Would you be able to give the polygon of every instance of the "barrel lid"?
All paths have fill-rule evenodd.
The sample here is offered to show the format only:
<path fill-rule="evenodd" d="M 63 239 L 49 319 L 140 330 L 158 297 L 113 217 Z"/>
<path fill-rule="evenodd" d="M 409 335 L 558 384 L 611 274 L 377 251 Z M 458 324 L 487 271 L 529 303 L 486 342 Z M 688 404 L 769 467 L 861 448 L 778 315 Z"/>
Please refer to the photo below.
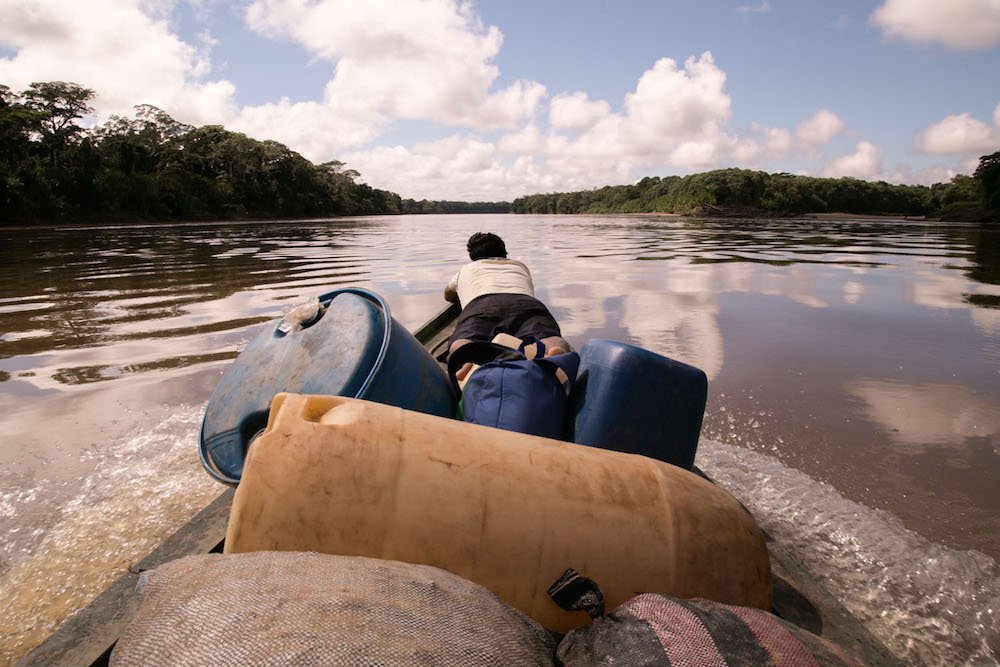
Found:
<path fill-rule="evenodd" d="M 275 394 L 282 392 L 348 396 L 355 397 L 361 395 L 381 361 L 387 341 L 387 326 L 389 315 L 381 299 L 374 300 L 359 290 L 334 292 L 321 299 L 326 307 L 322 315 L 303 329 L 286 333 L 281 327 L 282 318 L 269 322 L 225 372 L 207 406 L 200 437 L 200 452 L 203 464 L 214 477 L 228 483 L 238 483 L 247 449 L 254 436 L 266 426 L 271 401 Z"/>

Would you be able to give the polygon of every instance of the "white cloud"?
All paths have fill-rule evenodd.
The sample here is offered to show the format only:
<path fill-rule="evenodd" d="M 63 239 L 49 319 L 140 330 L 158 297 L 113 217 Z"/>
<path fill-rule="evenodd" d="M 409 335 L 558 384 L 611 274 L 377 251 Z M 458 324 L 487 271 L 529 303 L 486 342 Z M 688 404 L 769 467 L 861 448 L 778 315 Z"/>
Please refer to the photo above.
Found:
<path fill-rule="evenodd" d="M 529 124 L 520 130 L 515 132 L 509 133 L 502 137 L 498 143 L 498 149 L 505 153 L 534 153 L 544 151 L 547 139 L 542 133 L 536 124 Z"/>
<path fill-rule="evenodd" d="M 326 104 L 315 102 L 303 102 L 293 103 L 284 97 L 278 102 L 243 108 L 227 124 L 228 128 L 261 140 L 271 139 L 289 146 L 313 162 L 324 162 L 333 158 L 342 149 L 363 144 L 376 138 L 383 125 L 389 121 L 385 118 L 358 118 L 350 114 L 337 114 Z"/>
<path fill-rule="evenodd" d="M 498 149 L 504 154 L 535 154 L 555 156 L 559 155 L 566 150 L 569 140 L 566 136 L 553 133 L 543 134 L 537 125 L 531 124 L 519 130 L 505 135 L 497 142 Z"/>
<path fill-rule="evenodd" d="M 257 0 L 248 7 L 245 15 L 248 27 L 267 37 L 294 40 L 316 58 L 335 63 L 335 75 L 326 87 L 325 102 L 334 114 L 347 114 L 358 120 L 369 117 L 376 127 L 387 118 L 426 119 L 452 125 L 464 125 L 479 129 L 515 126 L 520 120 L 533 115 L 546 89 L 539 83 L 520 80 L 499 91 L 489 92 L 500 71 L 492 62 L 502 44 L 502 35 L 496 27 L 484 27 L 468 5 L 451 0 L 428 0 L 421 2 L 399 2 L 392 0 L 323 0 L 307 3 L 297 0 Z"/>
<path fill-rule="evenodd" d="M 551 170 L 543 169 L 530 155 L 523 155 L 511 160 L 505 159 L 494 144 L 471 138 L 454 135 L 437 141 L 418 144 L 410 148 L 400 146 L 375 148 L 346 154 L 343 159 L 350 165 L 362 172 L 365 181 L 398 193 L 405 198 L 455 200 L 502 200 L 523 194 L 557 190 L 571 182 L 567 178 L 556 176 Z"/>
<path fill-rule="evenodd" d="M 794 136 L 791 131 L 785 128 L 768 128 L 756 123 L 751 123 L 749 131 L 762 135 L 761 139 L 767 156 L 772 159 L 779 159 L 789 155 L 803 155 L 817 159 L 821 154 L 817 148 L 827 143 L 842 131 L 845 126 L 842 120 L 834 113 L 822 107 L 814 115 L 803 121 L 797 126 Z M 736 158 L 736 153 L 731 153 Z"/>
<path fill-rule="evenodd" d="M 713 166 L 721 160 L 720 145 L 716 140 L 706 140 L 696 141 L 682 141 L 670 151 L 668 159 L 670 164 L 679 166 L 705 168 Z"/>
<path fill-rule="evenodd" d="M 728 152 L 737 163 L 744 163 L 752 161 L 760 155 L 761 148 L 757 141 L 751 138 L 737 138 L 733 137 Z"/>
<path fill-rule="evenodd" d="M 68 3 L 57 0 L 7 0 L 0 10 L 0 44 L 15 51 L 14 55 L 0 60 L 0 80 L 18 92 L 34 81 L 71 81 L 93 89 L 99 94 L 93 104 L 99 115 L 130 113 L 133 106 L 140 103 L 149 103 L 166 109 L 179 120 L 198 124 L 218 121 L 233 111 L 234 86 L 226 80 L 202 81 L 209 70 L 210 36 L 202 35 L 200 49 L 174 36 L 166 21 L 144 12 L 148 6 L 140 0 L 95 0 L 85 3 Z"/>
<path fill-rule="evenodd" d="M 999 102 L 994 110 L 993 115 L 994 124 L 998 127 L 1000 127 L 1000 104 Z"/>
<path fill-rule="evenodd" d="M 826 177 L 842 177 L 846 176 L 864 179 L 872 179 L 881 172 L 881 151 L 869 141 L 862 141 L 857 144 L 854 153 L 837 158 L 826 167 L 823 172 Z"/>
<path fill-rule="evenodd" d="M 769 0 L 761 0 L 760 5 L 741 5 L 737 7 L 737 11 L 742 14 L 759 13 L 769 12 L 772 8 L 770 4 Z"/>
<path fill-rule="evenodd" d="M 1000 4 L 995 0 L 887 0 L 870 16 L 870 24 L 882 29 L 884 35 L 890 38 L 898 38 L 921 44 L 937 43 L 952 49 L 969 51 L 990 49 L 1000 44 Z"/>
<path fill-rule="evenodd" d="M 661 59 L 639 77 L 635 90 L 626 95 L 622 113 L 610 113 L 596 121 L 590 129 L 566 144 L 563 156 L 549 156 L 576 170 L 607 173 L 609 160 L 618 160 L 615 173 L 624 174 L 631 167 L 646 165 L 699 166 L 714 164 L 734 141 L 723 132 L 730 113 L 731 100 L 725 89 L 726 75 L 715 63 L 711 53 L 707 51 L 700 56 L 688 58 L 681 69 L 673 59 Z"/>
<path fill-rule="evenodd" d="M 900 164 L 885 178 L 887 182 L 898 184 L 919 184 L 930 185 L 937 183 L 949 182 L 959 171 L 944 165 L 936 165 L 919 170 L 914 170 L 910 165 Z"/>
<path fill-rule="evenodd" d="M 844 122 L 835 114 L 825 108 L 821 108 L 809 119 L 803 122 L 797 127 L 796 135 L 799 140 L 812 145 L 826 144 L 844 129 Z"/>
<path fill-rule="evenodd" d="M 509 198 L 532 192 L 572 190 L 633 181 L 637 173 L 670 167 L 713 166 L 728 155 L 747 160 L 760 151 L 755 141 L 728 136 L 724 131 L 732 102 L 725 90 L 725 73 L 716 66 L 709 52 L 686 60 L 682 68 L 672 59 L 661 59 L 639 77 L 635 90 L 626 95 L 620 112 L 612 112 L 608 102 L 594 101 L 581 93 L 556 95 L 550 103 L 548 132 L 543 132 L 533 122 L 500 138 L 494 146 L 496 154 L 488 165 L 477 165 L 474 173 L 464 164 L 460 173 L 449 152 L 459 150 L 454 137 L 442 156 L 434 143 L 408 149 L 361 151 L 348 158 L 351 164 L 372 180 L 392 189 L 397 181 L 401 192 L 409 191 L 416 179 L 400 176 L 403 162 L 422 170 L 434 164 L 463 185 L 451 189 L 443 179 L 428 187 L 450 199 L 466 188 L 471 192 L 492 190 L 496 197 Z"/>
<path fill-rule="evenodd" d="M 549 107 L 549 123 L 553 128 L 566 129 L 572 131 L 580 131 L 590 127 L 601 118 L 607 116 L 610 112 L 610 107 L 606 101 L 600 100 L 590 101 L 586 93 L 581 92 L 557 94 L 551 101 Z"/>
<path fill-rule="evenodd" d="M 925 152 L 935 154 L 965 154 L 980 153 L 1000 147 L 1000 132 L 967 113 L 948 116 L 925 130 L 916 139 L 916 146 Z"/>
<path fill-rule="evenodd" d="M 567 191 L 634 181 L 637 177 L 662 170 L 710 168 L 723 164 L 746 163 L 763 156 L 774 157 L 811 150 L 843 130 L 844 123 L 830 110 L 820 109 L 793 132 L 784 128 L 751 127 L 760 139 L 730 135 L 726 131 L 732 101 L 725 90 L 726 76 L 708 52 L 679 64 L 672 59 L 661 59 L 639 77 L 635 89 L 626 95 L 620 111 L 612 111 L 608 102 L 591 100 L 582 92 L 556 95 L 550 102 L 548 130 L 531 122 L 491 143 L 457 135 L 443 142 L 433 142 L 414 147 L 358 151 L 343 158 L 374 184 L 414 197 L 507 199 L 533 192 Z M 841 173 L 869 177 L 878 172 L 880 153 L 870 144 L 862 144 L 857 154 L 838 159 L 831 167 Z M 459 160 L 471 150 L 481 158 L 477 161 Z"/>
<path fill-rule="evenodd" d="M 731 100 L 725 89 L 726 75 L 715 63 L 711 53 L 706 51 L 699 58 L 689 57 L 684 64 L 684 71 L 679 70 L 674 60 L 665 58 L 658 61 L 640 77 L 635 91 L 626 95 L 625 105 L 628 122 L 640 136 L 634 137 L 640 142 L 648 138 L 675 141 L 681 138 L 688 140 L 717 140 L 721 128 L 730 114 Z"/>
<path fill-rule="evenodd" d="M 783 156 L 791 150 L 793 146 L 791 134 L 787 129 L 781 128 L 769 128 L 765 130 L 767 148 L 770 154 L 775 157 L 779 157 Z"/>

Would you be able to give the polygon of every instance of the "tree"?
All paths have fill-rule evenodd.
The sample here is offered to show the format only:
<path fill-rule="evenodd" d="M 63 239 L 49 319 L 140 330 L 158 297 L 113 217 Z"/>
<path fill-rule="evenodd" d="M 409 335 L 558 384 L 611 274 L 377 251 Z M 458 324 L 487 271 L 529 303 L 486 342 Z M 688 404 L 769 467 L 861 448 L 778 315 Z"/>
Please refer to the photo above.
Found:
<path fill-rule="evenodd" d="M 982 156 L 973 177 L 981 183 L 984 207 L 990 211 L 1000 211 L 1000 150 L 992 154 Z"/>
<path fill-rule="evenodd" d="M 215 125 L 196 128 L 179 122 L 154 105 L 137 105 L 134 118 L 114 117 L 87 132 L 77 122 L 91 112 L 92 91 L 77 84 L 62 82 L 35 83 L 20 95 L 0 84 L 0 224 L 99 219 L 175 219 L 300 217 L 400 213 L 403 206 L 400 196 L 360 183 L 360 174 L 337 160 L 318 166 L 276 141 L 260 141 Z"/>
<path fill-rule="evenodd" d="M 0 84 L 0 160 L 11 160 L 20 159 L 25 153 L 30 142 L 30 134 L 39 130 L 40 114 L 27 108 L 16 94 L 12 93 L 8 87 Z"/>
<path fill-rule="evenodd" d="M 357 171 L 350 169 L 344 170 L 345 165 L 342 161 L 334 160 L 319 164 L 316 168 L 331 195 L 332 211 L 340 215 L 355 215 L 362 214 L 363 208 L 363 203 L 360 198 L 361 192 L 355 181 L 360 175 Z"/>
<path fill-rule="evenodd" d="M 80 139 L 83 130 L 75 121 L 94 112 L 89 103 L 95 94 L 93 90 L 71 83 L 57 81 L 55 82 L 34 82 L 22 94 L 25 106 L 39 114 L 39 130 L 42 135 L 43 144 L 47 147 L 52 164 L 58 169 L 60 157 L 67 145 Z"/>
<path fill-rule="evenodd" d="M 156 132 L 160 142 L 170 140 L 195 130 L 194 126 L 179 122 L 157 107 L 149 104 L 135 105 L 137 123 L 141 124 L 143 129 L 148 129 Z"/>
<path fill-rule="evenodd" d="M 81 129 L 74 121 L 94 112 L 89 103 L 95 95 L 94 91 L 73 83 L 57 81 L 55 82 L 35 82 L 22 94 L 27 107 L 42 113 L 42 132 L 53 136 L 79 133 Z"/>

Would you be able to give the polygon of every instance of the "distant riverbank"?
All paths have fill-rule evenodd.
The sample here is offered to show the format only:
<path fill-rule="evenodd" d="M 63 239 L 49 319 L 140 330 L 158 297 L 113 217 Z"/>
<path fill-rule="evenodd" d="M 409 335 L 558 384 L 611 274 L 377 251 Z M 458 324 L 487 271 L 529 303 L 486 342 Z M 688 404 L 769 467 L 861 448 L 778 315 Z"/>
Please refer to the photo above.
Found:
<path fill-rule="evenodd" d="M 594 215 L 652 213 L 724 218 L 795 218 L 807 216 L 837 214 L 952 221 L 986 221 L 1000 219 L 1000 199 L 996 192 L 1000 187 L 991 170 L 994 162 L 1000 165 L 1000 152 L 992 156 L 984 156 L 974 176 L 958 175 L 948 183 L 939 183 L 932 186 L 900 185 L 849 178 L 820 178 L 782 173 L 777 174 L 734 168 L 717 170 L 685 176 L 647 177 L 632 185 L 609 186 L 583 191 L 529 195 L 512 201 L 511 212 L 541 214 L 577 213 Z"/>
<path fill-rule="evenodd" d="M 766 215 L 752 214 L 747 212 L 723 214 L 713 211 L 704 213 L 686 213 L 640 212 L 620 214 L 619 213 L 597 214 L 596 217 L 603 216 L 619 218 L 623 217 L 632 218 L 707 218 L 716 219 L 720 218 L 738 220 L 784 219 L 788 220 L 800 219 L 804 220 L 841 221 L 855 220 L 876 221 L 880 220 L 891 221 L 906 221 L 930 223 L 941 222 L 956 222 L 920 215 L 841 213 L 837 212 L 792 214 L 784 215 Z M 596 214 L 552 214 L 556 215 L 594 215 Z"/>

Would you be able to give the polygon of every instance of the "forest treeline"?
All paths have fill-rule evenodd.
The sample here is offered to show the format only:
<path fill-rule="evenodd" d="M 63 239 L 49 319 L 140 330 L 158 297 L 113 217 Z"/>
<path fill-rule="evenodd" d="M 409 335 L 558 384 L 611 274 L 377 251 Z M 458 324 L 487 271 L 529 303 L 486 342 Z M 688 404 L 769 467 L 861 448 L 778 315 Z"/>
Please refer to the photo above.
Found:
<path fill-rule="evenodd" d="M 359 174 L 336 160 L 316 165 L 277 141 L 259 141 L 216 125 L 196 127 L 177 122 L 160 109 L 147 105 L 138 106 L 135 118 L 112 117 L 105 124 L 84 130 L 77 122 L 90 113 L 93 91 L 71 82 L 32 83 L 30 88 L 19 94 L 0 84 L 0 221 L 6 224 L 93 220 L 121 220 L 144 219 L 187 220 L 250 218 L 276 218 L 401 213 L 403 206 L 399 195 L 355 182 Z"/>
<path fill-rule="evenodd" d="M 511 202 L 472 202 L 450 201 L 435 201 L 404 199 L 402 213 L 407 214 L 460 214 L 483 213 L 505 214 L 510 212 Z"/>
<path fill-rule="evenodd" d="M 75 83 L 37 82 L 18 94 L 0 83 L 0 224 L 21 224 L 95 221 L 299 218 L 356 215 L 454 213 L 634 213 L 650 212 L 725 215 L 787 215 L 830 212 L 924 216 L 974 220 L 1000 217 L 1000 152 L 983 157 L 973 176 L 959 175 L 950 182 L 932 186 L 898 185 L 847 178 L 831 179 L 726 168 L 688 176 L 648 177 L 633 185 L 609 186 L 589 191 L 531 195 L 507 202 L 416 201 L 357 182 L 360 174 L 336 160 L 316 165 L 279 142 L 257 140 L 216 125 L 197 127 L 180 123 L 155 106 L 139 105 L 134 118 L 112 117 L 104 124 L 85 129 L 78 123 L 90 113 L 94 92 Z"/>
<path fill-rule="evenodd" d="M 814 213 L 837 213 L 939 217 L 954 220 L 987 220 L 1000 218 L 1000 152 L 982 157 L 974 175 L 958 175 L 949 182 L 930 186 L 889 184 L 882 181 L 872 182 L 851 178 L 820 178 L 781 173 L 775 174 L 734 168 L 717 170 L 687 176 L 647 177 L 633 185 L 611 186 L 586 191 L 530 195 L 516 199 L 511 205 L 512 213 L 664 213 L 743 216 L 781 216 Z"/>

